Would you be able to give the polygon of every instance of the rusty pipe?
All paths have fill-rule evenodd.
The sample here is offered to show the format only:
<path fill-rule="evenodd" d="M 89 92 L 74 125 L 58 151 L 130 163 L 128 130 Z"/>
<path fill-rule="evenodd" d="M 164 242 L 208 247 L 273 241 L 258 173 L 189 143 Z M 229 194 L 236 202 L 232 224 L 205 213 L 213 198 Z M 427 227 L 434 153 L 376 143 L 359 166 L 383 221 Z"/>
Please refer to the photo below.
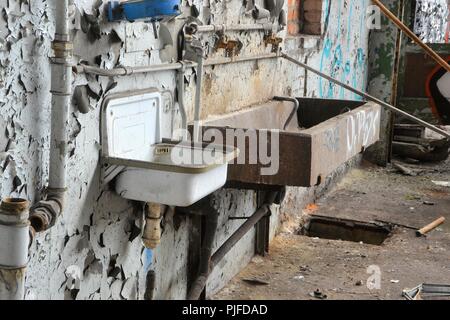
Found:
<path fill-rule="evenodd" d="M 197 32 L 201 33 L 216 32 L 225 32 L 230 31 L 228 32 L 251 31 L 271 31 L 274 27 L 274 23 L 257 23 L 255 24 L 245 24 L 223 25 L 202 25 L 197 27 Z"/>
<path fill-rule="evenodd" d="M 266 215 L 270 212 L 269 206 L 275 202 L 278 192 L 270 192 L 267 196 L 264 204 L 256 210 L 254 214 L 236 230 L 230 238 L 224 242 L 220 248 L 213 254 L 210 260 L 208 273 L 203 273 L 198 276 L 188 296 L 188 300 L 198 300 L 206 285 L 210 273 L 225 256 L 247 233 Z"/>
<path fill-rule="evenodd" d="M 0 205 L 0 300 L 24 300 L 26 266 L 28 258 L 28 251 L 30 239 L 30 224 L 28 220 L 29 211 L 28 210 L 28 201 L 21 199 L 9 198 L 2 201 Z"/>
<path fill-rule="evenodd" d="M 214 268 L 225 256 L 238 242 L 241 239 L 265 216 L 270 212 L 270 206 L 275 202 L 278 192 L 270 192 L 267 196 L 264 204 L 256 210 L 254 214 L 243 224 L 241 226 L 214 254 L 212 257 L 211 263 Z"/>
<path fill-rule="evenodd" d="M 145 213 L 145 225 L 143 229 L 142 240 L 145 247 L 149 249 L 154 249 L 160 244 L 161 238 L 161 229 L 160 222 L 161 224 L 162 205 L 153 203 L 147 203 Z"/>
<path fill-rule="evenodd" d="M 68 153 L 68 139 L 67 124 L 69 120 L 72 91 L 72 65 L 73 45 L 70 40 L 69 27 L 69 0 L 59 0 L 54 1 L 55 7 L 55 35 L 52 43 L 53 55 L 51 59 L 51 120 L 50 143 L 49 178 L 46 195 L 42 200 L 33 205 L 30 211 L 30 221 L 32 226 L 36 232 L 43 232 L 53 226 L 63 210 L 64 198 L 66 191 L 66 180 Z"/>
<path fill-rule="evenodd" d="M 283 130 L 286 130 L 287 127 L 291 122 L 294 118 L 295 114 L 296 116 L 300 106 L 300 105 L 299 101 L 295 98 L 280 96 L 275 96 L 273 99 L 277 101 L 284 101 L 293 102 L 294 104 L 294 108 L 293 110 L 289 116 L 283 127 Z"/>
<path fill-rule="evenodd" d="M 202 293 L 207 279 L 211 269 L 211 259 L 213 250 L 213 246 L 218 226 L 219 218 L 220 214 L 213 202 L 213 197 L 209 197 L 201 203 L 200 211 L 202 211 L 205 215 L 205 232 L 200 255 L 200 259 L 197 276 L 193 283 L 193 284 L 188 293 L 187 300 L 198 300 Z"/>
<path fill-rule="evenodd" d="M 109 69 L 86 65 L 81 64 L 74 67 L 75 73 L 80 74 L 91 74 L 103 77 L 117 77 L 158 72 L 176 70 L 180 70 L 183 68 L 197 68 L 198 66 L 197 62 L 187 61 L 171 63 L 153 65 L 141 67 L 132 67 L 126 66 Z M 264 53 L 264 54 L 244 56 L 240 57 L 217 58 L 211 59 L 205 59 L 204 64 L 205 67 L 210 66 L 221 65 L 244 62 L 260 60 L 267 60 L 280 57 L 279 53 Z"/>
<path fill-rule="evenodd" d="M 65 189 L 47 189 L 47 195 L 41 200 L 35 204 L 30 208 L 30 215 L 29 219 L 32 226 L 35 232 L 43 232 L 54 226 L 58 218 L 61 214 L 64 206 L 65 193 Z"/>

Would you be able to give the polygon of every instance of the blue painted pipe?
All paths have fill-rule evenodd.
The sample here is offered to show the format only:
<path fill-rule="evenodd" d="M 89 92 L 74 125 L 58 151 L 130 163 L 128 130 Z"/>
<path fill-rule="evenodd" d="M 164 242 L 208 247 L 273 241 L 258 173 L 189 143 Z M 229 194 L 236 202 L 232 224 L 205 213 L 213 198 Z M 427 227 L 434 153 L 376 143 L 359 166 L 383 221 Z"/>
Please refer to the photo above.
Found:
<path fill-rule="evenodd" d="M 180 14 L 180 0 L 132 0 L 120 3 L 118 0 L 111 0 L 108 5 L 108 21 L 116 21 L 127 20 L 132 22 L 137 20 L 141 20 L 145 19 L 151 21 L 159 21 L 167 18 L 176 16 Z"/>

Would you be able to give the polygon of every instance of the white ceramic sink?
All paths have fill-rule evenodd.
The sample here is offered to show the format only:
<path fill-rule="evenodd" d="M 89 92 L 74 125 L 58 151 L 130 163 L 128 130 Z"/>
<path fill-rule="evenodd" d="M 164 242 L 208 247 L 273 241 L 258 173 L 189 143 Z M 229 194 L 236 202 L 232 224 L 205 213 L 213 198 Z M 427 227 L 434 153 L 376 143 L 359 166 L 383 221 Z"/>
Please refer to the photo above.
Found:
<path fill-rule="evenodd" d="M 164 143 L 160 137 L 160 116 L 161 96 L 159 92 L 151 90 L 132 94 L 113 96 L 105 100 L 103 112 L 102 153 L 103 168 L 115 168 L 115 191 L 124 198 L 139 201 L 159 203 L 172 206 L 186 207 L 196 202 L 225 185 L 227 177 L 228 162 L 237 157 L 237 149 L 220 145 L 203 145 L 172 141 Z"/>
<path fill-rule="evenodd" d="M 106 158 L 108 163 L 127 167 L 116 177 L 116 192 L 125 198 L 140 201 L 159 203 L 168 205 L 184 207 L 191 205 L 224 185 L 226 181 L 228 164 L 235 156 L 235 151 L 232 147 L 222 151 L 221 145 L 216 148 L 208 147 L 193 147 L 188 144 L 172 143 L 158 144 L 152 147 L 153 153 L 150 159 L 140 160 L 128 160 L 117 158 Z M 200 159 L 199 163 L 194 159 Z"/>

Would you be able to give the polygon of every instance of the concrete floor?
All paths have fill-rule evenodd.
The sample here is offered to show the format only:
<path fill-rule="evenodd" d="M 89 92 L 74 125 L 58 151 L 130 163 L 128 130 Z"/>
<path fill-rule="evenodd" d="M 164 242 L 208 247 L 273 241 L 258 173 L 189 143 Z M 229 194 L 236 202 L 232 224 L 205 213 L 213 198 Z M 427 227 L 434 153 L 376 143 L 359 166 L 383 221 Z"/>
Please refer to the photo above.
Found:
<path fill-rule="evenodd" d="M 449 262 L 450 238 L 450 188 L 436 186 L 431 180 L 450 181 L 450 161 L 441 164 L 409 166 L 420 170 L 418 176 L 404 176 L 392 168 L 380 168 L 369 165 L 353 170 L 326 196 L 318 201 L 317 206 L 303 212 L 303 216 L 309 214 L 313 214 L 367 221 L 379 219 L 416 227 L 420 227 L 444 215 L 448 221 L 424 238 L 416 238 L 414 230 L 395 228 L 392 235 L 380 246 L 334 240 L 326 240 L 298 235 L 298 229 L 290 232 L 284 231 L 272 242 L 269 255 L 265 257 L 257 257 L 218 294 L 212 299 L 316 299 L 310 294 L 318 289 L 330 299 L 402 299 L 402 289 L 414 287 L 422 283 L 450 284 L 450 266 Z M 369 289 L 367 281 L 380 279 L 380 289 Z M 376 277 L 377 269 L 381 272 L 380 277 Z"/>

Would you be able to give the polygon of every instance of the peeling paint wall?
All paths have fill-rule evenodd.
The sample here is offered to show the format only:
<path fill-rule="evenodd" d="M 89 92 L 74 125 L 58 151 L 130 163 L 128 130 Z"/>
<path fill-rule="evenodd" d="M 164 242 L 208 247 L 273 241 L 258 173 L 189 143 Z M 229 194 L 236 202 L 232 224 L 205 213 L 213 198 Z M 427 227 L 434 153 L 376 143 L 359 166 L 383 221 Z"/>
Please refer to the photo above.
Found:
<path fill-rule="evenodd" d="M 149 266 L 149 252 L 143 249 L 139 235 L 141 226 L 142 206 L 118 197 L 113 190 L 100 184 L 99 152 L 100 148 L 100 107 L 105 95 L 152 87 L 167 91 L 165 96 L 170 102 L 176 95 L 175 72 L 170 71 L 112 79 L 86 75 L 77 75 L 73 86 L 87 85 L 91 112 L 83 115 L 74 104 L 67 129 L 71 140 L 68 173 L 67 209 L 54 228 L 43 234 L 38 235 L 33 245 L 27 274 L 26 299 L 143 299 L 145 286 L 145 271 Z M 54 31 L 53 0 L 0 0 L 0 197 L 24 197 L 33 202 L 39 198 L 48 178 L 50 111 L 50 46 Z M 202 118 L 231 112 L 269 99 L 275 95 L 290 95 L 315 97 L 357 99 L 355 95 L 305 72 L 284 61 L 266 60 L 205 68 Z M 285 39 L 284 47 L 289 54 L 359 89 L 365 89 L 367 76 L 368 31 L 365 26 L 367 0 L 324 0 L 322 18 L 325 28 L 322 36 L 286 36 L 284 31 L 280 33 Z M 71 20 L 76 62 L 84 62 L 110 69 L 116 65 L 141 66 L 171 61 L 175 56 L 175 48 L 155 39 L 151 25 L 143 23 L 107 23 L 104 14 L 106 0 L 74 0 Z M 189 234 L 192 227 L 190 218 L 168 212 L 163 219 L 163 234 L 160 247 L 154 251 L 151 266 L 157 274 L 155 299 L 185 299 L 186 293 Z M 183 2 L 184 15 L 198 11 L 200 19 L 208 23 L 220 24 L 255 23 L 241 0 L 190 0 Z M 215 194 L 221 201 L 220 227 L 215 247 L 219 247 L 242 222 L 228 220 L 229 215 L 249 216 L 256 208 L 256 193 L 251 191 L 221 190 Z M 208 284 L 208 295 L 218 290 L 251 259 L 254 251 L 254 232 L 250 232 L 227 256 L 214 272 Z M 317 190 L 290 188 L 280 212 L 275 207 L 271 230 L 276 230 L 279 221 L 298 214 L 300 208 L 313 198 Z M 256 32 L 237 32 L 227 35 L 243 42 L 242 56 L 268 52 L 272 49 L 263 45 L 263 34 Z M 172 128 L 180 127 L 180 118 L 177 103 L 163 113 L 163 136 L 170 137 Z M 187 88 L 186 97 L 189 119 L 192 119 L 196 74 L 189 71 L 186 77 Z M 168 24 L 170 30 L 177 31 L 185 21 L 181 16 Z M 225 53 L 209 51 L 209 58 L 220 57 Z"/>
<path fill-rule="evenodd" d="M 448 29 L 449 19 L 449 5 L 448 0 L 418 0 L 416 6 L 414 24 L 414 32 L 418 35 L 420 39 L 426 43 L 445 43 Z"/>

